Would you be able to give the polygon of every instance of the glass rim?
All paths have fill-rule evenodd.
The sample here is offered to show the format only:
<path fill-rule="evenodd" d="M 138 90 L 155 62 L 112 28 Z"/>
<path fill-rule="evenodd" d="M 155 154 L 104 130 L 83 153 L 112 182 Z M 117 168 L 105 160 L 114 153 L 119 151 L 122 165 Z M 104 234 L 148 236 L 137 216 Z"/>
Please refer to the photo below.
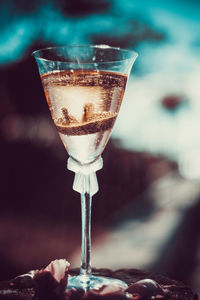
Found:
<path fill-rule="evenodd" d="M 115 47 L 104 44 L 101 44 L 97 45 L 72 45 L 56 46 L 52 46 L 39 49 L 32 52 L 32 56 L 35 58 L 37 58 L 44 61 L 60 62 L 66 64 L 78 64 L 78 62 L 67 61 L 63 61 L 58 59 L 49 59 L 41 57 L 38 55 L 36 55 L 43 51 L 59 49 L 66 48 L 98 48 L 103 50 L 110 49 L 111 49 L 119 51 L 126 53 L 132 53 L 132 57 L 114 60 L 106 61 L 101 61 L 97 62 L 93 61 L 85 62 L 81 62 L 81 64 L 104 64 L 115 63 L 128 60 L 135 59 L 138 57 L 138 53 L 134 50 L 126 49 L 118 47 Z"/>

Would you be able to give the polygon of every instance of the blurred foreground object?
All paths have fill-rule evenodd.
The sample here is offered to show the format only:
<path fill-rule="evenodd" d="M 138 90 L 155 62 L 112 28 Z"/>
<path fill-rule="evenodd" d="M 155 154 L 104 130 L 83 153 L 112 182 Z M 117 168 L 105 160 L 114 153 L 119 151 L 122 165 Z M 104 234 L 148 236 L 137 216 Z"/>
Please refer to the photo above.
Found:
<path fill-rule="evenodd" d="M 75 300 L 88 299 L 103 299 L 108 300 L 115 299 L 124 300 L 128 299 L 137 300 L 149 300 L 153 299 L 166 300 L 173 300 L 177 299 L 182 300 L 198 300 L 198 296 L 192 292 L 190 288 L 181 283 L 162 276 L 151 273 L 141 271 L 134 269 L 121 269 L 114 272 L 108 269 L 95 269 L 93 274 L 123 280 L 130 286 L 126 289 L 122 290 L 113 286 L 102 287 L 101 289 L 91 290 L 87 292 L 80 290 L 72 289 L 66 292 L 65 291 L 62 279 L 59 283 L 54 277 L 54 274 L 49 270 L 44 269 L 43 271 L 33 271 L 28 274 L 25 274 L 7 282 L 0 282 L 0 296 L 2 300 L 12 299 L 13 300 L 28 300 L 35 299 L 42 300 L 46 299 L 63 300 L 77 299 Z M 59 273 L 59 265 L 61 268 L 61 259 L 50 263 L 50 265 L 57 265 L 57 270 Z M 69 276 L 73 276 L 78 274 L 79 270 L 69 270 Z M 65 274 L 68 274 L 68 266 Z M 148 280 L 144 279 L 148 276 Z"/>

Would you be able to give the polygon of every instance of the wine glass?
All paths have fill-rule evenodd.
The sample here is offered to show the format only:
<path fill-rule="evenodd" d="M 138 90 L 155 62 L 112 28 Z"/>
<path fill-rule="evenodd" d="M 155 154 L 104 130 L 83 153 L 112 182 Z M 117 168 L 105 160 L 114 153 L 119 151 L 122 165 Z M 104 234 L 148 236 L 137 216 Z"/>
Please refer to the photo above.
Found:
<path fill-rule="evenodd" d="M 113 279 L 105 277 L 92 275 L 91 260 L 91 211 L 92 197 L 98 190 L 98 184 L 95 172 L 103 167 L 101 155 L 107 143 L 119 111 L 124 94 L 128 77 L 133 64 L 137 56 L 137 52 L 112 47 L 105 45 L 97 45 L 95 46 L 74 46 L 54 47 L 38 50 L 32 53 L 38 65 L 40 75 L 46 98 L 52 117 L 61 139 L 69 155 L 67 168 L 75 173 L 73 189 L 81 194 L 82 236 L 82 245 L 80 275 L 69 277 L 68 288 L 81 288 L 86 291 L 90 289 L 98 289 L 105 285 L 116 285 L 123 288 L 127 285 L 118 279 Z"/>

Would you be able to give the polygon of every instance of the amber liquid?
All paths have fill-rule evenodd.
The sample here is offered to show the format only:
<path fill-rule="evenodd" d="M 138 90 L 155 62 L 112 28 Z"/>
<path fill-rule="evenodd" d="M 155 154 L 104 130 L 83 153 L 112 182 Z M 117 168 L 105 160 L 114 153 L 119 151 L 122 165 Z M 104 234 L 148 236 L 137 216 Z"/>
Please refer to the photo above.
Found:
<path fill-rule="evenodd" d="M 115 121 L 119 111 L 127 80 L 127 76 L 113 72 L 86 70 L 73 70 L 69 71 L 56 71 L 47 73 L 41 76 L 42 81 L 47 101 L 54 121 L 62 141 L 69 155 L 80 163 L 85 164 L 91 163 L 100 156 L 109 138 Z"/>

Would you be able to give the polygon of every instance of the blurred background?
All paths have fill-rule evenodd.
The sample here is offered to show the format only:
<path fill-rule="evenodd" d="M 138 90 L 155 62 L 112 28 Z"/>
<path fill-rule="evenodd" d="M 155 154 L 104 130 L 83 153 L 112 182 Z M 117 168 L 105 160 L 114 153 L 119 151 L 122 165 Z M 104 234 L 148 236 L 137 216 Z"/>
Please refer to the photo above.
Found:
<path fill-rule="evenodd" d="M 72 267 L 80 265 L 80 206 L 79 195 L 72 190 L 73 173 L 66 169 L 67 155 L 60 141 L 50 116 L 41 85 L 36 64 L 31 56 L 32 51 L 43 47 L 70 44 L 103 44 L 136 50 L 139 54 L 131 75 L 124 100 L 112 137 L 103 154 L 104 168 L 98 172 L 98 177 L 100 189 L 93 202 L 93 225 L 92 229 L 93 263 L 94 267 L 123 268 L 138 268 L 155 272 L 183 281 L 199 293 L 200 279 L 200 124 L 200 21 L 199 16 L 200 4 L 198 0 L 177 1 L 167 0 L 95 0 L 36 0 L 31 2 L 24 0 L 7 0 L 0 2 L 0 155 L 0 197 L 1 201 L 0 218 L 0 279 L 4 280 L 31 270 L 44 267 L 53 259 L 66 257 L 70 262 Z"/>

